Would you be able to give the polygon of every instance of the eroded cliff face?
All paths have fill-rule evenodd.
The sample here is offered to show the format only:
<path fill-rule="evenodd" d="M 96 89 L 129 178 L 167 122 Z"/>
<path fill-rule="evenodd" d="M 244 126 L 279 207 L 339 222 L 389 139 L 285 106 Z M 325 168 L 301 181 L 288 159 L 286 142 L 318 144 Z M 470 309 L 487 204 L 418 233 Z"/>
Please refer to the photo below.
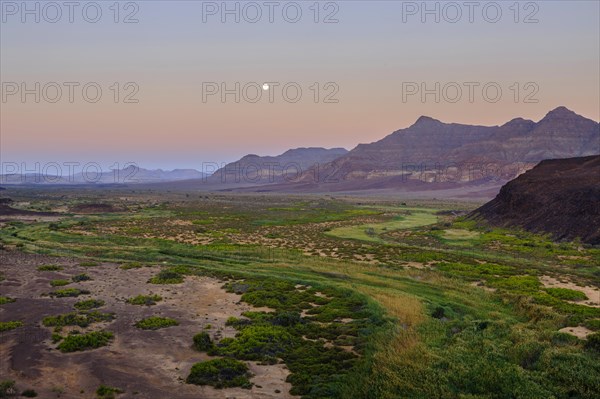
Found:
<path fill-rule="evenodd" d="M 470 217 L 484 219 L 496 226 L 518 226 L 534 232 L 549 233 L 558 240 L 572 240 L 579 237 L 583 243 L 600 245 L 600 156 L 583 157 L 543 161 L 532 169 L 504 185 L 495 199 L 487 203 L 472 213 Z"/>

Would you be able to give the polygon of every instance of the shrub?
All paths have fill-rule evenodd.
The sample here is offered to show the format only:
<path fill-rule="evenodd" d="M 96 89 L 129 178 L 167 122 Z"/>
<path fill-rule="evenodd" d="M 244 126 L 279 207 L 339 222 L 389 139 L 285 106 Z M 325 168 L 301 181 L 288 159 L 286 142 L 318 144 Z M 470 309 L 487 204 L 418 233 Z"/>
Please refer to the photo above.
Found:
<path fill-rule="evenodd" d="M 591 350 L 598 352 L 600 352 L 600 333 L 594 333 L 587 336 L 587 340 L 585 344 L 585 348 Z"/>
<path fill-rule="evenodd" d="M 127 303 L 135 305 L 144 305 L 149 306 L 154 305 L 158 302 L 162 300 L 162 297 L 158 295 L 151 295 L 147 296 L 143 295 L 138 295 L 138 296 L 127 299 Z"/>
<path fill-rule="evenodd" d="M 23 391 L 21 394 L 21 396 L 26 397 L 37 397 L 38 395 L 36 391 L 32 389 L 30 389 Z"/>
<path fill-rule="evenodd" d="M 82 273 L 83 274 L 79 274 L 72 277 L 72 281 L 74 282 L 78 282 L 87 281 L 91 280 L 91 277 L 86 274 Z"/>
<path fill-rule="evenodd" d="M 76 297 L 80 295 L 83 295 L 90 294 L 90 292 L 86 290 L 82 290 L 74 288 L 68 288 L 64 289 L 60 289 L 50 293 L 50 296 L 59 298 L 66 297 Z"/>
<path fill-rule="evenodd" d="M 207 351 L 211 350 L 214 346 L 209 334 L 205 332 L 203 332 L 196 334 L 193 338 L 194 348 L 199 351 Z"/>
<path fill-rule="evenodd" d="M 210 360 L 194 364 L 186 381 L 188 384 L 203 385 L 209 385 L 218 388 L 240 387 L 249 389 L 253 385 L 249 380 L 251 375 L 246 364 L 237 360 L 228 358 Z"/>
<path fill-rule="evenodd" d="M 70 283 L 68 280 L 58 279 L 56 280 L 52 280 L 50 283 L 51 286 L 53 287 L 64 286 L 69 284 Z"/>
<path fill-rule="evenodd" d="M 64 269 L 60 266 L 56 265 L 42 265 L 37 268 L 38 271 L 59 271 Z"/>
<path fill-rule="evenodd" d="M 222 339 L 219 345 L 219 353 L 233 356 L 239 359 L 250 360 L 273 361 L 279 356 L 291 347 L 294 340 L 293 336 L 284 328 L 279 326 L 259 325 L 256 326 L 252 325 L 245 328 L 237 334 L 235 339 L 228 340 Z"/>
<path fill-rule="evenodd" d="M 12 396 L 16 394 L 15 382 L 11 380 L 5 380 L 0 382 L 0 398 L 5 398 L 9 396 Z"/>
<path fill-rule="evenodd" d="M 0 332 L 3 332 L 15 329 L 24 325 L 23 322 L 19 321 L 10 321 L 6 322 L 0 322 Z"/>
<path fill-rule="evenodd" d="M 98 308 L 105 305 L 105 303 L 103 300 L 93 299 L 88 299 L 90 300 L 86 300 L 80 301 L 74 304 L 74 307 L 79 310 L 88 310 L 96 308 Z"/>
<path fill-rule="evenodd" d="M 139 321 L 134 325 L 138 328 L 148 330 L 155 330 L 168 327 L 180 325 L 176 320 L 170 318 L 153 316 Z"/>
<path fill-rule="evenodd" d="M 68 352 L 81 351 L 91 349 L 95 349 L 107 345 L 113 337 L 112 333 L 104 331 L 96 331 L 85 334 L 69 335 L 56 347 L 62 352 Z"/>
<path fill-rule="evenodd" d="M 91 267 L 98 266 L 99 264 L 98 262 L 92 261 L 84 261 L 79 263 L 79 265 L 83 267 Z"/>
<path fill-rule="evenodd" d="M 8 297 L 0 296 L 0 305 L 6 304 L 9 303 L 15 302 L 15 299 Z"/>
<path fill-rule="evenodd" d="M 144 267 L 144 265 L 139 262 L 129 262 L 131 263 L 122 264 L 120 268 L 124 270 L 135 269 Z"/>
<path fill-rule="evenodd" d="M 149 280 L 149 282 L 153 284 L 178 284 L 183 282 L 183 277 L 180 273 L 170 270 L 163 270 Z"/>
<path fill-rule="evenodd" d="M 114 314 L 110 313 L 101 313 L 96 311 L 90 312 L 74 313 L 74 312 L 61 315 L 45 317 L 42 322 L 46 327 L 54 327 L 73 326 L 86 327 L 94 323 L 105 321 L 110 321 L 114 319 Z"/>
<path fill-rule="evenodd" d="M 584 300 L 588 299 L 586 295 L 582 292 L 575 290 L 568 289 L 564 288 L 546 288 L 545 291 L 550 295 L 556 298 L 566 300 Z"/>
<path fill-rule="evenodd" d="M 108 386 L 102 384 L 99 387 L 96 391 L 96 395 L 100 398 L 105 399 L 113 399 L 117 393 L 118 394 L 123 393 L 124 391 L 118 388 L 116 388 Z"/>

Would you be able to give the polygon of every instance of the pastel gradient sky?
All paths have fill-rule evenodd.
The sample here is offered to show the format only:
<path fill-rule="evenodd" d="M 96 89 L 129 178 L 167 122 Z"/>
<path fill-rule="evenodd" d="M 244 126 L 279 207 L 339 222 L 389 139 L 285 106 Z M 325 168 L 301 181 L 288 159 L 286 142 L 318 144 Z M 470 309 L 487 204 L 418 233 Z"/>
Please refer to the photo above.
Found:
<path fill-rule="evenodd" d="M 201 168 L 203 162 L 228 162 L 250 153 L 275 155 L 293 147 L 314 146 L 352 148 L 358 144 L 375 141 L 397 129 L 409 126 L 422 114 L 449 122 L 496 125 L 518 116 L 536 120 L 561 104 L 591 119 L 600 120 L 600 1 L 536 1 L 538 23 L 523 23 L 523 19 L 535 9 L 521 1 L 518 24 L 508 2 L 500 2 L 503 15 L 496 24 L 485 21 L 482 8 L 487 2 L 480 2 L 471 24 L 466 13 L 454 24 L 443 19 L 437 24 L 431 14 L 423 24 L 419 14 L 403 17 L 404 1 L 338 1 L 337 23 L 314 23 L 313 1 L 299 2 L 304 13 L 298 23 L 288 23 L 282 16 L 281 7 L 275 9 L 273 24 L 264 13 L 258 23 L 234 22 L 232 16 L 223 24 L 219 15 L 203 17 L 203 1 L 138 1 L 137 23 L 113 23 L 112 1 L 100 2 L 103 13 L 99 23 L 87 23 L 78 9 L 71 24 L 66 14 L 56 23 L 35 23 L 30 15 L 24 24 L 20 14 L 7 13 L 2 0 L 0 75 L 5 90 L 6 82 L 26 83 L 31 88 L 35 82 L 97 82 L 103 90 L 101 101 L 92 104 L 83 100 L 80 86 L 70 104 L 65 87 L 61 101 L 35 103 L 31 94 L 23 103 L 18 93 L 1 102 L 0 153 L 2 162 L 97 162 L 103 165 L 132 162 L 147 168 Z M 433 83 L 496 82 L 504 92 L 497 103 L 485 102 L 479 87 L 471 104 L 465 87 L 462 98 L 454 103 L 441 98 L 413 96 L 403 101 L 403 82 Z M 280 86 L 271 89 L 276 99 L 269 103 L 267 91 L 256 104 L 241 99 L 237 104 L 231 95 L 222 103 L 218 94 L 203 102 L 203 82 L 227 83 L 278 82 Z M 134 81 L 139 87 L 138 104 L 115 103 L 109 85 Z M 323 98 L 325 82 L 334 82 L 339 88 L 338 103 L 315 102 L 310 86 L 319 81 Z M 295 81 L 303 89 L 301 100 L 293 104 L 282 99 L 281 85 Z M 539 91 L 534 96 L 538 103 L 524 103 L 524 96 L 533 90 L 525 83 L 534 82 Z M 321 1 L 319 20 L 335 9 Z M 516 103 L 511 85 L 519 83 L 521 97 Z M 454 18 L 454 11 L 448 8 L 447 18 Z M 121 10 L 120 19 L 133 10 Z M 439 1 L 440 10 L 448 4 Z"/>

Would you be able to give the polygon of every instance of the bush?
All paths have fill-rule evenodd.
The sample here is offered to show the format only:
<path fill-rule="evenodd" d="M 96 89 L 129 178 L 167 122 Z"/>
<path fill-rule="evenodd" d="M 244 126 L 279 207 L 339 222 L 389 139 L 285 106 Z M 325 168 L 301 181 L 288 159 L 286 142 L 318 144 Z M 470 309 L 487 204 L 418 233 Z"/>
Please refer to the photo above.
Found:
<path fill-rule="evenodd" d="M 46 327 L 54 327 L 73 326 L 86 327 L 94 323 L 106 321 L 112 321 L 114 318 L 114 314 L 110 313 L 102 313 L 95 311 L 91 312 L 74 313 L 74 312 L 61 315 L 45 317 L 42 322 Z"/>
<path fill-rule="evenodd" d="M 56 280 L 52 280 L 50 283 L 51 286 L 53 287 L 64 286 L 69 284 L 70 283 L 68 280 L 58 279 Z"/>
<path fill-rule="evenodd" d="M 246 364 L 237 360 L 228 358 L 222 358 L 194 364 L 186 381 L 188 384 L 203 385 L 209 385 L 218 388 L 240 387 L 249 389 L 253 385 L 249 380 L 251 375 Z"/>
<path fill-rule="evenodd" d="M 587 336 L 587 340 L 585 344 L 585 348 L 591 350 L 598 352 L 600 352 L 600 333 L 594 333 Z"/>
<path fill-rule="evenodd" d="M 209 334 L 205 332 L 202 332 L 197 334 L 193 337 L 194 347 L 195 349 L 199 351 L 206 351 L 204 352 L 211 350 L 214 346 Z"/>
<path fill-rule="evenodd" d="M 139 321 L 134 325 L 138 328 L 148 330 L 155 330 L 168 327 L 180 325 L 176 320 L 170 318 L 153 316 Z"/>
<path fill-rule="evenodd" d="M 178 284 L 183 282 L 183 276 L 179 273 L 175 271 L 171 270 L 163 270 L 149 280 L 149 282 L 153 284 Z"/>
<path fill-rule="evenodd" d="M 0 332 L 3 332 L 15 329 L 24 325 L 23 322 L 19 321 L 10 321 L 6 322 L 0 322 Z"/>
<path fill-rule="evenodd" d="M 98 262 L 92 261 L 84 261 L 79 263 L 79 265 L 83 267 L 91 267 L 98 266 L 99 264 Z"/>
<path fill-rule="evenodd" d="M 61 289 L 50 293 L 50 296 L 59 298 L 66 297 L 76 297 L 80 295 L 83 295 L 90 294 L 90 291 L 77 289 L 75 288 L 68 288 L 66 289 Z"/>
<path fill-rule="evenodd" d="M 96 331 L 85 334 L 69 335 L 56 347 L 62 352 L 68 352 L 81 351 L 91 349 L 95 349 L 107 345 L 113 337 L 112 333 L 104 331 Z"/>
<path fill-rule="evenodd" d="M 99 398 L 106 399 L 113 399 L 115 396 L 115 394 L 119 394 L 124 392 L 124 391 L 118 388 L 116 388 L 108 386 L 102 384 L 99 387 L 96 391 L 96 393 Z"/>
<path fill-rule="evenodd" d="M 120 268 L 124 270 L 135 269 L 144 267 L 144 265 L 139 262 L 132 262 L 124 264 L 120 267 Z"/>
<path fill-rule="evenodd" d="M 26 397 L 37 397 L 38 395 L 36 391 L 32 389 L 30 389 L 23 391 L 21 394 L 21 396 Z"/>
<path fill-rule="evenodd" d="M 72 281 L 74 282 L 78 282 L 87 281 L 91 280 L 91 277 L 84 273 L 80 274 L 79 274 L 72 277 Z"/>
<path fill-rule="evenodd" d="M 4 398 L 15 395 L 16 393 L 15 382 L 11 380 L 5 380 L 1 382 L 0 383 L 0 398 Z"/>
<path fill-rule="evenodd" d="M 149 306 L 154 305 L 158 302 L 162 300 L 162 297 L 158 295 L 152 295 L 148 296 L 142 295 L 138 295 L 138 296 L 131 298 L 127 299 L 127 303 L 135 305 L 144 305 Z"/>
<path fill-rule="evenodd" d="M 237 334 L 235 339 L 229 340 L 223 339 L 218 346 L 221 354 L 234 356 L 239 359 L 248 360 L 255 360 L 272 362 L 279 356 L 292 347 L 294 338 L 285 328 L 278 326 L 258 325 L 256 326 L 252 325 L 245 328 Z"/>
<path fill-rule="evenodd" d="M 98 308 L 105 305 L 105 303 L 103 300 L 93 299 L 88 299 L 90 300 L 86 300 L 80 301 L 74 304 L 74 307 L 79 310 L 88 310 L 96 308 Z"/>
<path fill-rule="evenodd" d="M 15 299 L 8 297 L 0 296 L 0 305 L 6 304 L 9 303 L 15 302 Z"/>
<path fill-rule="evenodd" d="M 56 265 L 42 265 L 37 268 L 38 271 L 59 271 L 64 269 L 60 266 Z"/>

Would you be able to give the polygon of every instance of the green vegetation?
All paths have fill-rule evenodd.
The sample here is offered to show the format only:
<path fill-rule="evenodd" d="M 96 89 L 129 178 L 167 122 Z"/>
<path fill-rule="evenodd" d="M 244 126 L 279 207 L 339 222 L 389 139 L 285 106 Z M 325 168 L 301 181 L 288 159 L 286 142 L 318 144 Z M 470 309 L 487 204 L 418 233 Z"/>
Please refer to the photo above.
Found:
<path fill-rule="evenodd" d="M 32 389 L 26 389 L 28 390 L 24 390 L 21 394 L 21 396 L 26 397 L 37 397 L 38 395 L 36 391 Z"/>
<path fill-rule="evenodd" d="M 171 270 L 163 270 L 149 280 L 149 282 L 153 284 L 178 284 L 183 282 L 183 276 L 179 273 L 175 271 Z"/>
<path fill-rule="evenodd" d="M 87 281 L 91 280 L 91 277 L 86 274 L 79 274 L 72 277 L 72 279 L 73 282 L 78 282 Z"/>
<path fill-rule="evenodd" d="M 177 321 L 173 319 L 165 317 L 152 316 L 148 318 L 143 319 L 135 323 L 135 326 L 138 328 L 148 330 L 157 330 L 163 328 L 180 325 Z"/>
<path fill-rule="evenodd" d="M 550 295 L 555 298 L 566 300 L 574 300 L 572 301 L 581 300 L 588 300 L 587 296 L 583 292 L 575 290 L 563 288 L 546 288 L 545 291 Z"/>
<path fill-rule="evenodd" d="M 127 299 L 127 303 L 135 305 L 144 305 L 149 306 L 154 305 L 158 302 L 162 300 L 162 297 L 158 295 L 138 295 L 138 296 Z"/>
<path fill-rule="evenodd" d="M 99 263 L 94 261 L 83 261 L 79 263 L 80 266 L 85 267 L 92 267 L 99 266 Z"/>
<path fill-rule="evenodd" d="M 218 277 L 229 292 L 236 292 L 246 304 L 270 307 L 270 312 L 248 312 L 227 322 L 238 331 L 235 337 L 221 339 L 200 333 L 193 337 L 193 348 L 233 361 L 285 362 L 294 394 L 308 399 L 356 397 L 373 398 L 595 398 L 600 387 L 597 334 L 582 340 L 558 330 L 581 325 L 600 332 L 600 309 L 571 301 L 584 299 L 577 293 L 543 287 L 544 277 L 560 275 L 563 280 L 583 286 L 600 285 L 600 249 L 575 243 L 557 243 L 544 236 L 513 229 L 494 228 L 471 220 L 456 218 L 453 211 L 470 209 L 475 205 L 436 201 L 400 205 L 394 200 L 339 200 L 328 197 L 301 198 L 270 196 L 268 202 L 261 197 L 221 194 L 184 197 L 177 193 L 135 194 L 127 205 L 136 210 L 128 214 L 94 216 L 85 220 L 87 235 L 77 234 L 82 220 L 64 218 L 58 230 L 49 230 L 44 222 L 5 226 L 0 232 L 0 240 L 7 245 L 20 245 L 27 251 L 124 265 L 163 265 L 163 269 L 149 281 L 157 284 L 182 283 L 186 275 Z M 223 367 L 214 367 L 213 376 Z"/>
<path fill-rule="evenodd" d="M 245 363 L 229 358 L 211 360 L 194 364 L 186 380 L 187 384 L 208 385 L 218 388 L 240 387 L 250 389 L 252 385 L 249 379 L 251 376 L 248 367 Z"/>
<path fill-rule="evenodd" d="M 96 390 L 96 394 L 98 398 L 105 399 L 114 399 L 115 395 L 119 394 L 124 393 L 124 391 L 118 388 L 116 388 L 104 385 L 100 385 L 98 389 Z"/>
<path fill-rule="evenodd" d="M 64 338 L 64 339 L 57 347 L 60 351 L 65 353 L 79 351 L 94 349 L 108 345 L 108 344 L 113 337 L 113 333 L 102 331 L 95 331 L 84 334 L 80 334 L 70 335 Z"/>
<path fill-rule="evenodd" d="M 0 297 L 0 305 L 7 304 L 7 303 L 11 303 L 15 302 L 15 299 L 9 297 L 1 296 Z"/>
<path fill-rule="evenodd" d="M 73 313 L 75 312 L 59 315 L 45 317 L 42 322 L 45 327 L 56 327 L 73 326 L 86 327 L 94 323 L 105 322 L 111 321 L 116 317 L 111 313 L 103 313 L 95 311 L 90 312 L 85 312 Z"/>
<path fill-rule="evenodd" d="M 193 338 L 193 345 L 195 349 L 199 351 L 203 351 L 207 352 L 212 350 L 214 347 L 214 345 L 211 339 L 209 334 L 205 332 L 203 332 L 196 334 Z"/>
<path fill-rule="evenodd" d="M 15 329 L 24 325 L 24 323 L 20 321 L 13 321 L 1 322 L 0 320 L 0 332 L 3 332 Z"/>
<path fill-rule="evenodd" d="M 37 268 L 38 271 L 59 271 L 64 269 L 60 266 L 56 265 L 42 265 Z"/>
<path fill-rule="evenodd" d="M 62 289 L 56 290 L 50 293 L 49 295 L 53 297 L 61 298 L 66 297 L 77 297 L 81 295 L 86 295 L 91 293 L 87 290 L 83 290 L 74 288 L 65 288 L 67 289 Z"/>
<path fill-rule="evenodd" d="M 67 280 L 58 279 L 56 280 L 52 280 L 50 283 L 51 286 L 53 287 L 64 286 L 69 284 L 71 282 Z"/>
<path fill-rule="evenodd" d="M 130 262 L 123 264 L 120 268 L 124 270 L 137 269 L 145 267 L 146 266 L 139 262 Z"/>
<path fill-rule="evenodd" d="M 16 392 L 15 383 L 13 380 L 4 380 L 0 382 L 0 398 L 6 398 L 11 396 L 15 396 Z"/>
<path fill-rule="evenodd" d="M 85 300 L 76 302 L 74 305 L 75 308 L 79 310 L 89 310 L 101 307 L 105 305 L 105 303 L 103 300 L 93 299 L 88 299 L 90 300 Z"/>

